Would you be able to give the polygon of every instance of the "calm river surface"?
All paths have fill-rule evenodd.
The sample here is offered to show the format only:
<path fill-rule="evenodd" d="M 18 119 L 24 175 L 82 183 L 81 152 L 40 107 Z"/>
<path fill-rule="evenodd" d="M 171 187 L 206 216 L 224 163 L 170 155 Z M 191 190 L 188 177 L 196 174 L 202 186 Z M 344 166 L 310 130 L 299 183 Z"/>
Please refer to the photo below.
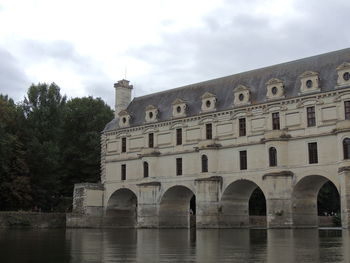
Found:
<path fill-rule="evenodd" d="M 84 229 L 50 230 L 8 229 L 10 230 L 0 230 L 0 263 L 10 262 L 21 263 L 31 262 L 35 263 L 74 262 L 255 262 L 274 262 L 278 263 L 299 262 L 350 262 L 350 232 L 346 230 L 319 230 L 315 229 L 301 230 L 251 230 L 245 229 L 239 230 L 235 229 L 217 230 L 148 230 L 144 229 L 138 230 L 106 230 Z"/>

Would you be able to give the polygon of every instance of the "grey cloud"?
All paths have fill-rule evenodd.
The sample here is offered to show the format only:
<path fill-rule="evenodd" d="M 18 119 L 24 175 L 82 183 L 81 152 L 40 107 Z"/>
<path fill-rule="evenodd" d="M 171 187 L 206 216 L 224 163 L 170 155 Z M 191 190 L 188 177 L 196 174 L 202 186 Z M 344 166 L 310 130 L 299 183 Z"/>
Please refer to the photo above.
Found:
<path fill-rule="evenodd" d="M 4 49 L 0 48 L 0 93 L 8 95 L 16 101 L 22 100 L 28 87 L 29 87 L 30 83 L 25 73 L 18 60 L 10 53 Z"/>
<path fill-rule="evenodd" d="M 21 42 L 22 53 L 26 54 L 26 58 L 30 61 L 44 61 L 51 60 L 59 66 L 61 65 L 68 66 L 77 71 L 82 73 L 87 72 L 98 72 L 99 70 L 95 67 L 93 62 L 90 58 L 79 55 L 72 43 L 65 41 L 54 41 L 46 42 L 31 40 L 25 40 Z"/>
<path fill-rule="evenodd" d="M 110 90 L 113 89 L 113 83 L 100 68 L 96 62 L 91 58 L 80 55 L 75 48 L 72 43 L 65 41 L 59 41 L 43 42 L 31 40 L 26 40 L 22 42 L 22 52 L 26 53 L 26 58 L 30 63 L 33 61 L 42 61 L 46 62 L 49 60 L 53 61 L 57 67 L 68 68 L 70 69 L 82 78 L 83 87 L 86 94 L 100 97 L 110 105 L 113 105 L 114 101 L 110 98 Z M 60 87 L 66 90 L 71 87 Z M 52 80 L 54 81 L 59 84 L 59 80 Z"/>
<path fill-rule="evenodd" d="M 163 33 L 161 44 L 129 50 L 129 55 L 148 62 L 152 67 L 151 75 L 134 80 L 140 83 L 139 95 L 152 92 L 166 88 L 173 88 L 178 86 L 240 72 L 330 51 L 349 47 L 350 37 L 346 29 L 350 21 L 348 13 L 350 2 L 341 0 L 328 2 L 298 0 L 293 4 L 297 15 L 294 19 L 287 19 L 280 25 L 275 25 L 274 17 L 262 16 L 257 16 L 252 13 L 246 1 L 239 1 L 232 5 L 232 1 L 227 1 L 225 5 L 210 13 L 203 21 L 205 26 L 199 29 L 189 28 L 176 34 Z M 264 4 L 260 1 L 256 0 L 250 4 Z"/>

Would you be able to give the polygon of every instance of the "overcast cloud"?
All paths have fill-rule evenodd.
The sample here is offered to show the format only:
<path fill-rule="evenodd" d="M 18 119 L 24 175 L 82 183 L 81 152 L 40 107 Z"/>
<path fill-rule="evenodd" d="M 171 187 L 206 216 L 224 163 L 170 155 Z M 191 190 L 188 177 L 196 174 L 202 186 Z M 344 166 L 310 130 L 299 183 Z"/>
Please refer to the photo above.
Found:
<path fill-rule="evenodd" d="M 28 0 L 23 8 L 17 0 L 12 0 L 0 5 L 0 24 L 9 26 L 0 28 L 0 93 L 8 94 L 17 101 L 22 99 L 30 83 L 45 82 L 56 82 L 69 97 L 93 95 L 102 98 L 112 106 L 114 96 L 113 83 L 126 76 L 134 85 L 134 95 L 139 96 L 158 91 L 287 61 L 344 48 L 350 47 L 350 35 L 346 32 L 350 21 L 350 2 L 346 0 L 320 1 L 314 0 L 305 1 L 297 0 L 208 1 L 162 0 L 138 1 L 91 1 L 87 4 L 75 0 L 73 5 L 68 1 L 61 0 L 50 4 L 40 0 Z"/>

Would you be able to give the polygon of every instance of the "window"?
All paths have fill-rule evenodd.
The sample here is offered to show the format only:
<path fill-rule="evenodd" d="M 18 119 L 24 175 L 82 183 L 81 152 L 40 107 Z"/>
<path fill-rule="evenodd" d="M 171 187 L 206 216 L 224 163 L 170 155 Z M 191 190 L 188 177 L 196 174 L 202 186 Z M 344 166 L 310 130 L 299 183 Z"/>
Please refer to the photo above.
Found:
<path fill-rule="evenodd" d="M 344 159 L 350 159 L 350 140 L 349 138 L 345 138 L 343 141 L 343 153 Z"/>
<path fill-rule="evenodd" d="M 202 172 L 205 173 L 203 172 L 208 172 L 208 157 L 206 155 L 202 155 L 201 159 L 202 167 Z"/>
<path fill-rule="evenodd" d="M 242 151 L 238 152 L 240 153 L 240 170 L 246 170 L 247 168 L 247 151 Z"/>
<path fill-rule="evenodd" d="M 154 146 L 154 134 L 153 133 L 149 133 L 148 141 L 149 147 L 149 148 L 153 148 Z"/>
<path fill-rule="evenodd" d="M 181 145 L 182 143 L 182 129 L 180 128 L 178 129 L 176 129 L 176 145 Z"/>
<path fill-rule="evenodd" d="M 212 125 L 213 124 L 210 123 L 206 124 L 206 139 L 212 139 Z"/>
<path fill-rule="evenodd" d="M 272 167 L 277 166 L 277 152 L 275 148 L 274 147 L 270 147 L 269 150 L 269 166 Z"/>
<path fill-rule="evenodd" d="M 126 152 L 126 138 L 124 138 L 126 137 L 122 138 L 122 152 Z"/>
<path fill-rule="evenodd" d="M 239 121 L 239 136 L 245 136 L 246 134 L 246 119 L 244 118 L 240 118 Z"/>
<path fill-rule="evenodd" d="M 272 126 L 273 130 L 279 130 L 280 128 L 280 123 L 279 112 L 275 112 L 277 113 L 272 113 Z"/>
<path fill-rule="evenodd" d="M 311 164 L 318 163 L 318 158 L 317 147 L 317 143 L 315 142 L 311 142 L 313 143 L 308 143 L 309 160 L 310 165 Z"/>
<path fill-rule="evenodd" d="M 344 102 L 345 114 L 345 118 L 346 120 L 350 120 L 350 101 L 346 101 Z"/>
<path fill-rule="evenodd" d="M 121 180 L 126 180 L 126 164 L 122 164 L 121 167 Z"/>
<path fill-rule="evenodd" d="M 147 162 L 143 162 L 143 168 L 144 178 L 149 177 L 149 167 Z"/>
<path fill-rule="evenodd" d="M 176 174 L 177 176 L 182 175 L 182 158 L 176 158 Z"/>
<path fill-rule="evenodd" d="M 310 127 L 315 126 L 316 124 L 315 111 L 315 107 L 313 106 L 311 107 L 307 107 L 307 126 Z"/>

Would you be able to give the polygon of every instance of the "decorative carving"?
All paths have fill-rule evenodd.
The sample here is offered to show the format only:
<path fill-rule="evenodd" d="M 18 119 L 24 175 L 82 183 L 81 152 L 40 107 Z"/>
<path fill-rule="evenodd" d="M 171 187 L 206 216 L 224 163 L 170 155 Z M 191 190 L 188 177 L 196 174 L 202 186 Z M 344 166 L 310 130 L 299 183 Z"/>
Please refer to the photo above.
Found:
<path fill-rule="evenodd" d="M 267 92 L 266 95 L 267 100 L 270 100 L 284 98 L 284 85 L 282 80 L 275 78 L 273 78 L 271 79 L 265 83 Z"/>
<path fill-rule="evenodd" d="M 174 118 L 186 117 L 186 112 L 187 106 L 184 100 L 177 98 L 172 102 L 172 106 L 173 108 L 172 113 Z"/>
<path fill-rule="evenodd" d="M 350 86 L 350 63 L 346 62 L 345 62 L 336 68 L 337 70 L 338 77 L 337 82 L 337 86 L 335 87 L 339 87 Z"/>
<path fill-rule="evenodd" d="M 123 128 L 125 127 L 129 127 L 130 125 L 131 116 L 130 115 L 126 110 L 122 110 L 118 113 L 119 119 L 119 127 Z"/>
<path fill-rule="evenodd" d="M 211 93 L 207 92 L 206 92 L 201 96 L 202 102 L 201 111 L 203 112 L 207 112 L 216 110 L 216 102 L 217 100 L 215 95 Z"/>
<path fill-rule="evenodd" d="M 250 100 L 250 89 L 247 87 L 243 85 L 238 85 L 234 90 L 234 106 L 237 106 L 248 105 L 251 103 Z"/>
<path fill-rule="evenodd" d="M 146 108 L 145 114 L 145 118 L 146 122 L 150 123 L 151 122 L 155 122 L 159 119 L 157 117 L 158 113 L 158 109 L 154 106 L 152 105 L 148 105 Z"/>
<path fill-rule="evenodd" d="M 319 74 L 316 72 L 310 71 L 306 71 L 299 76 L 301 83 L 300 92 L 303 93 L 317 92 L 320 91 L 319 82 Z"/>

